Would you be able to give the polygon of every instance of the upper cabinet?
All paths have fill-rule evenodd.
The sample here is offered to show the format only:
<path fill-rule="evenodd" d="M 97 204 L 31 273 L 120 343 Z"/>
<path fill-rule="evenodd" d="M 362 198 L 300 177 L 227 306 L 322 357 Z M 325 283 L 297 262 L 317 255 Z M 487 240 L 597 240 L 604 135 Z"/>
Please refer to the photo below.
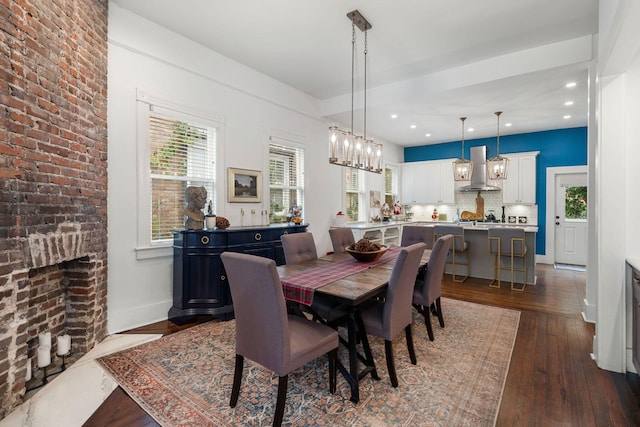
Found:
<path fill-rule="evenodd" d="M 405 163 L 402 168 L 402 202 L 407 203 L 438 204 L 455 204 L 455 187 L 453 178 L 452 161 L 448 160 L 439 160 L 437 161 L 430 161 L 409 163 Z"/>
<path fill-rule="evenodd" d="M 536 158 L 539 152 L 530 152 L 505 155 L 503 156 L 509 158 L 508 175 L 503 184 L 503 203 L 508 204 L 536 204 Z"/>

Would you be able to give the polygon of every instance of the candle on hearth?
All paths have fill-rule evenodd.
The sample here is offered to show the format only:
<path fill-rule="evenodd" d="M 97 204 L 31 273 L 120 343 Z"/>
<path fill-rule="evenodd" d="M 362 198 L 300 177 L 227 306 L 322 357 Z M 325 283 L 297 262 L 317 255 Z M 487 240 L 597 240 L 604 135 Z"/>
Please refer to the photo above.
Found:
<path fill-rule="evenodd" d="M 51 362 L 51 353 L 50 355 L 51 348 L 48 346 L 42 346 L 38 348 L 37 363 L 39 368 L 43 368 L 48 366 Z"/>
<path fill-rule="evenodd" d="M 40 346 L 46 346 L 51 347 L 51 332 L 43 332 L 38 335 L 39 341 Z"/>
<path fill-rule="evenodd" d="M 57 339 L 57 355 L 61 356 L 66 355 L 70 352 L 70 349 L 71 339 L 69 335 L 65 334 L 66 335 L 58 336 Z"/>
<path fill-rule="evenodd" d="M 26 375 L 25 379 L 26 381 L 30 381 L 32 377 L 31 359 L 27 359 L 26 370 Z"/>

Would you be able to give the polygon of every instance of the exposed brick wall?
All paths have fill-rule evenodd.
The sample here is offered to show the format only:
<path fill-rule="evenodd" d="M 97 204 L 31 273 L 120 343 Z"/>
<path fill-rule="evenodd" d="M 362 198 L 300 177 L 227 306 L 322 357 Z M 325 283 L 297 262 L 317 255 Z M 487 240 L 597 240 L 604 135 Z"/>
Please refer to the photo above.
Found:
<path fill-rule="evenodd" d="M 33 279 L 38 281 L 43 273 L 54 283 L 53 277 L 60 276 L 57 287 L 67 297 L 65 315 L 55 314 L 47 328 L 64 331 L 72 336 L 74 352 L 86 352 L 106 336 L 107 150 L 107 0 L 0 0 L 0 403 L 0 419 L 21 402 L 25 389 L 24 382 L 29 338 L 29 314 L 40 314 L 41 309 L 29 308 Z M 46 240 L 58 249 L 64 247 L 62 256 L 57 252 L 47 252 L 49 259 L 40 265 L 38 250 L 30 236 L 50 236 Z M 65 272 L 55 273 L 59 267 L 45 268 L 53 260 L 60 262 Z M 72 245 L 79 235 L 82 240 L 82 251 Z"/>

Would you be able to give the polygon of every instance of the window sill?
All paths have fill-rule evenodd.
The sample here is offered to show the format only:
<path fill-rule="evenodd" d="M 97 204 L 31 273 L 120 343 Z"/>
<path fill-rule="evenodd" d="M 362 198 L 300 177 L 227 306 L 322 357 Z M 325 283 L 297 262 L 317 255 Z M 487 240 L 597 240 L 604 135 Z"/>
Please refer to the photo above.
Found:
<path fill-rule="evenodd" d="M 171 244 L 165 246 L 145 247 L 137 248 L 135 249 L 136 253 L 136 259 L 141 260 L 159 258 L 172 256 L 173 251 Z"/>

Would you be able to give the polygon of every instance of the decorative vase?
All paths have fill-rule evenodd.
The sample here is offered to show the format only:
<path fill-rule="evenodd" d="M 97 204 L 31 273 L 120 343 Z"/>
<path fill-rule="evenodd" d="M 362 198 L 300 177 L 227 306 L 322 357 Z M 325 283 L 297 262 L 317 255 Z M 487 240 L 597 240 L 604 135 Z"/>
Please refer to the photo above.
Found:
<path fill-rule="evenodd" d="M 214 230 L 216 227 L 216 219 L 217 221 L 216 215 L 206 215 L 205 220 L 205 224 L 207 229 L 210 230 Z"/>

